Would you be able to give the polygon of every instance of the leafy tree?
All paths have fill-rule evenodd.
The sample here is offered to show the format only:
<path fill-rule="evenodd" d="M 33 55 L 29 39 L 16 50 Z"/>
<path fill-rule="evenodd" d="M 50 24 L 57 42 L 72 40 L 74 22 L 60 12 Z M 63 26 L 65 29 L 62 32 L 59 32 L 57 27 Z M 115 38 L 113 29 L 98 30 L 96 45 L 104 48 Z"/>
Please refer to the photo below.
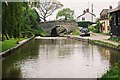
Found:
<path fill-rule="evenodd" d="M 98 32 L 99 34 L 100 30 L 99 30 L 101 26 L 100 19 L 97 19 L 96 22 L 96 27 L 95 25 L 96 32 Z"/>
<path fill-rule="evenodd" d="M 58 9 L 62 7 L 63 5 L 59 2 L 56 0 L 53 1 L 49 0 L 43 0 L 45 1 L 40 1 L 40 3 L 38 4 L 36 4 L 38 9 L 39 9 L 40 17 L 43 21 L 46 21 L 46 18 L 52 15 L 53 12 Z"/>
<path fill-rule="evenodd" d="M 69 8 L 65 8 L 61 10 L 57 13 L 56 19 L 57 18 L 58 19 L 60 17 L 64 17 L 65 20 L 74 20 L 74 10 L 72 10 Z"/>
<path fill-rule="evenodd" d="M 12 38 L 12 37 L 17 38 L 21 37 L 22 33 L 27 33 L 25 32 L 33 33 L 33 29 L 36 25 L 38 21 L 40 21 L 38 13 L 33 9 L 30 7 L 29 8 L 29 4 L 26 2 L 20 3 L 22 2 L 8 2 L 7 5 L 4 1 L 3 3 L 2 8 L 2 40 Z"/>
<path fill-rule="evenodd" d="M 102 24 L 101 24 L 99 19 L 96 20 L 96 25 L 94 26 L 90 25 L 92 26 L 88 26 L 89 30 L 93 32 L 98 33 L 101 31 L 99 30 Z"/>
<path fill-rule="evenodd" d="M 3 22 L 2 20 L 2 26 L 3 32 L 2 30 L 3 38 L 5 35 L 6 39 L 9 39 L 9 37 L 15 37 L 16 38 L 20 36 L 20 30 L 21 24 L 18 24 L 22 22 L 21 21 L 22 17 L 21 19 L 22 13 L 23 11 L 21 6 L 23 6 L 23 4 L 21 3 L 9 2 L 6 4 L 7 3 L 3 3 L 2 8 L 3 8 L 2 10 L 2 14 L 3 20 L 2 18 Z"/>

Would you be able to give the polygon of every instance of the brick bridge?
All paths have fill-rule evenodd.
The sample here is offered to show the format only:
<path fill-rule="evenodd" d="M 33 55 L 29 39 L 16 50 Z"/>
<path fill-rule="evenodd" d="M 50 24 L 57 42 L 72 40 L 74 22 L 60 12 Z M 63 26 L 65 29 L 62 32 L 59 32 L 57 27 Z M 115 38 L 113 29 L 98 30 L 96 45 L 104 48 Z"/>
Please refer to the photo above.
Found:
<path fill-rule="evenodd" d="M 63 33 L 66 34 L 71 32 L 77 28 L 77 23 L 72 21 L 61 21 L 58 20 L 54 21 L 40 22 L 38 24 L 38 28 L 40 28 L 45 31 L 49 34 L 55 36 L 56 36 Z"/>

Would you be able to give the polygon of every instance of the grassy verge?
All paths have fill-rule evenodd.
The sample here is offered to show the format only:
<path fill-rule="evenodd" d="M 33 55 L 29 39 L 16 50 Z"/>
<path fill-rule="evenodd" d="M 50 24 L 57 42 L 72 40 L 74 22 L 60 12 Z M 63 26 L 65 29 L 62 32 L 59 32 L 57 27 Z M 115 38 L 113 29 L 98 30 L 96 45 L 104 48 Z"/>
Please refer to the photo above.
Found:
<path fill-rule="evenodd" d="M 100 79 L 101 80 L 120 80 L 120 60 L 119 62 L 115 64 L 115 66 L 110 69 L 111 70 L 107 71 L 107 73 L 103 75 Z"/>
<path fill-rule="evenodd" d="M 101 80 L 120 80 L 120 60 L 112 67 L 111 68 L 111 69 L 107 71 L 107 73 L 103 75 L 100 79 Z M 120 48 L 119 46 L 116 46 L 112 44 L 105 42 L 97 40 L 90 40 L 90 43 L 95 43 L 100 45 L 107 46 L 113 48 Z"/>
<path fill-rule="evenodd" d="M 120 46 L 117 46 L 113 44 L 106 42 L 105 42 L 98 40 L 89 40 L 90 43 L 96 44 L 109 47 L 116 49 L 120 49 Z"/>
<path fill-rule="evenodd" d="M 36 30 L 35 31 L 35 35 L 36 35 L 39 36 L 37 35 L 44 36 L 48 36 L 48 33 L 42 30 L 43 29 L 38 29 Z"/>
<path fill-rule="evenodd" d="M 120 37 L 115 37 L 117 38 L 113 38 L 112 41 L 117 42 L 119 42 L 120 44 Z"/>
<path fill-rule="evenodd" d="M 80 35 L 80 31 L 78 28 L 76 29 L 72 32 L 72 35 Z"/>
<path fill-rule="evenodd" d="M 14 38 L 10 38 L 12 39 L 2 41 L 0 42 L 1 48 L 0 47 L 0 52 L 2 52 L 15 46 L 19 44 L 16 43 L 19 42 L 25 39 L 25 38 L 16 39 Z"/>

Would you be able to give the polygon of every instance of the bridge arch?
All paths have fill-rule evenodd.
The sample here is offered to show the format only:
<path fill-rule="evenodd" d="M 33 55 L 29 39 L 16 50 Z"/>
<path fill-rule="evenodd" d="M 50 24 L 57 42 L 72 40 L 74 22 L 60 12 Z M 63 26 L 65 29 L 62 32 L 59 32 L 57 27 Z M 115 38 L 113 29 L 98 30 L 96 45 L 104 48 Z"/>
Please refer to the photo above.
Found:
<path fill-rule="evenodd" d="M 51 36 L 57 37 L 55 36 L 61 36 L 62 33 L 67 34 L 68 33 L 68 29 L 64 26 L 62 25 L 55 25 L 51 30 L 51 32 L 50 30 Z"/>
<path fill-rule="evenodd" d="M 57 20 L 55 21 L 51 21 L 43 22 L 39 22 L 37 26 L 38 29 L 42 29 L 43 31 L 47 32 L 50 37 L 51 35 L 51 33 L 57 30 L 54 29 L 58 29 L 55 27 L 58 26 L 61 28 L 61 27 L 65 29 L 67 34 L 68 33 L 69 33 L 77 28 L 77 23 L 72 21 L 61 21 Z"/>

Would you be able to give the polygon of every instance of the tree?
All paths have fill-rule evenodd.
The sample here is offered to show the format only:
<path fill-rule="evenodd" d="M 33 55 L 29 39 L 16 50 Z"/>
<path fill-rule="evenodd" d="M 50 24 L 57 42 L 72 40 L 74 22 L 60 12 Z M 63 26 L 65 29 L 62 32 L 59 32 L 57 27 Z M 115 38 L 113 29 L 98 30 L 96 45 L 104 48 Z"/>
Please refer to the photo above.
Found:
<path fill-rule="evenodd" d="M 40 1 L 39 5 L 37 5 L 38 11 L 39 9 L 40 17 L 43 21 L 46 21 L 46 18 L 52 15 L 53 12 L 58 9 L 62 7 L 63 5 L 59 2 L 55 0 L 51 1 L 53 0 L 42 0 L 44 1 Z"/>
<path fill-rule="evenodd" d="M 37 24 L 38 21 L 41 21 L 39 20 L 39 16 L 38 14 L 35 10 L 28 6 L 30 5 L 26 2 L 23 3 L 19 2 L 8 2 L 7 5 L 4 1 L 2 4 L 2 40 L 8 39 L 14 37 L 14 38 L 18 38 L 21 37 L 22 33 L 26 33 L 30 32 L 28 33 L 33 33 L 33 29 Z"/>
<path fill-rule="evenodd" d="M 96 25 L 94 26 L 90 26 L 88 27 L 90 31 L 91 30 L 92 32 L 99 33 L 100 32 L 100 28 L 102 24 L 101 22 L 100 24 L 100 19 L 98 17 L 96 20 Z"/>
<path fill-rule="evenodd" d="M 5 3 L 3 3 L 2 8 L 2 17 L 3 17 L 2 21 L 3 19 L 2 24 L 2 31 L 3 29 L 2 34 L 3 36 L 1 37 L 6 37 L 6 39 L 9 39 L 9 37 L 15 37 L 15 38 L 20 36 L 20 30 L 21 24 L 19 23 L 21 23 L 23 8 L 22 9 L 23 3 L 15 2 L 17 3 L 13 2 L 13 3 L 8 2 L 7 4 Z"/>
<path fill-rule="evenodd" d="M 95 28 L 98 33 L 101 31 L 99 30 L 102 24 L 101 22 L 100 24 L 100 20 L 99 17 L 96 21 L 96 25 Z"/>
<path fill-rule="evenodd" d="M 56 18 L 57 19 L 60 17 L 64 17 L 65 20 L 74 20 L 74 10 L 72 10 L 69 8 L 65 8 L 61 10 L 57 13 Z"/>

